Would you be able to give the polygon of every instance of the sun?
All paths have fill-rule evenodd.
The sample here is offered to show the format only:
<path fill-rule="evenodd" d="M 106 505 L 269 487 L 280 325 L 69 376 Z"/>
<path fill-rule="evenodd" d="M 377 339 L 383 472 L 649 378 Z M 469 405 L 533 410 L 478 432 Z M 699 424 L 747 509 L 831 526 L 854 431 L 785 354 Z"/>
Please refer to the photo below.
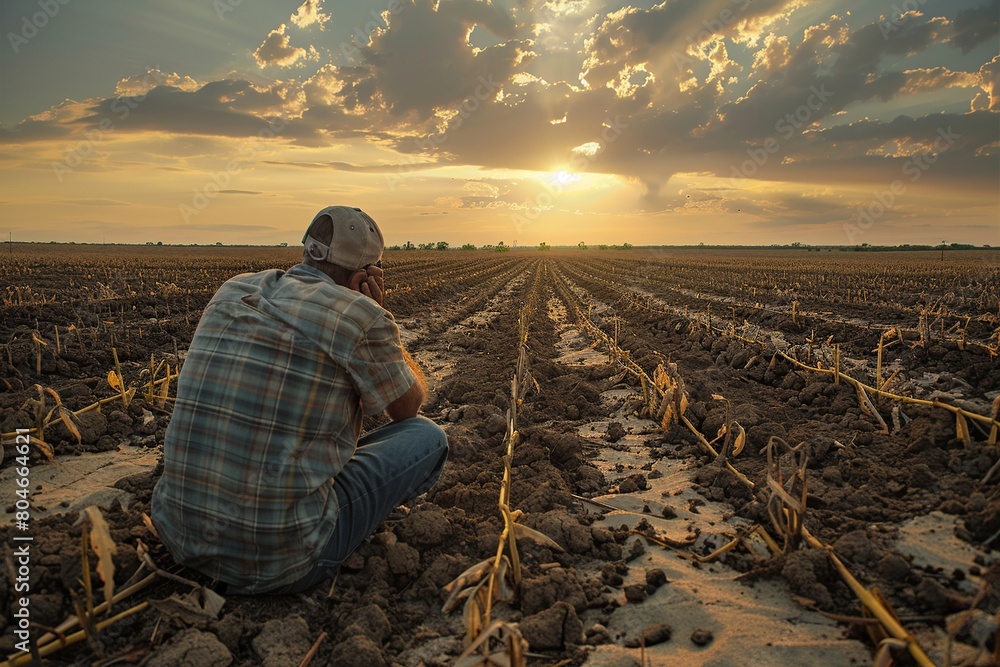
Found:
<path fill-rule="evenodd" d="M 582 175 L 564 170 L 560 170 L 551 173 L 548 175 L 548 179 L 552 184 L 562 186 L 567 186 L 575 183 L 581 180 Z"/>

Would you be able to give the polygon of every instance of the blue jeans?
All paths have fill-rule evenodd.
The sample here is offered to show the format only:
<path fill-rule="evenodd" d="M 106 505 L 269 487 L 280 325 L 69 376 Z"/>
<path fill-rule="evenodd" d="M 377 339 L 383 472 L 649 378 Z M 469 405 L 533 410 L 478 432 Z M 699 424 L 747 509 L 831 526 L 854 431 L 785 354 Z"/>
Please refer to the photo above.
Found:
<path fill-rule="evenodd" d="M 359 440 L 356 451 L 335 480 L 334 487 L 340 504 L 338 518 L 334 532 L 311 571 L 298 581 L 267 593 L 288 594 L 307 590 L 334 574 L 338 568 L 396 507 L 429 490 L 441 473 L 448 453 L 446 434 L 438 425 L 423 416 L 413 418 L 389 424 L 363 435 Z"/>

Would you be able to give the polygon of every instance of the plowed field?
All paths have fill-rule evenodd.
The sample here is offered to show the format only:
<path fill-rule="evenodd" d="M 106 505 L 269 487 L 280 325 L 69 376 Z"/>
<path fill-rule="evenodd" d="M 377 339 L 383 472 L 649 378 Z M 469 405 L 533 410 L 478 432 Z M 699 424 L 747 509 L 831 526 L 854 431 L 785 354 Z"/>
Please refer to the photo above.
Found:
<path fill-rule="evenodd" d="M 1000 252 L 878 253 L 736 250 L 391 251 L 386 254 L 386 305 L 400 325 L 404 343 L 425 369 L 432 391 L 423 413 L 445 427 L 452 450 L 437 487 L 409 507 L 401 507 L 343 566 L 335 583 L 295 596 L 226 599 L 220 610 L 207 603 L 213 582 L 175 565 L 145 521 L 176 380 L 201 311 L 219 285 L 236 273 L 293 266 L 299 254 L 291 248 L 159 248 L 20 245 L 0 260 L 7 284 L 0 327 L 0 428 L 4 433 L 0 486 L 5 567 L 0 567 L 0 655 L 18 656 L 20 597 L 29 599 L 31 640 L 47 665 L 299 665 L 315 645 L 311 665 L 452 665 L 465 648 L 469 620 L 462 610 L 443 611 L 448 584 L 472 566 L 495 556 L 505 520 L 499 508 L 514 378 L 518 375 L 517 436 L 510 468 L 509 507 L 522 513 L 518 521 L 561 546 L 518 539 L 522 579 L 490 611 L 524 637 L 528 665 L 841 665 L 870 663 L 881 649 L 902 664 L 993 664 L 998 652 L 1000 493 L 997 411 L 1000 401 Z M 69 617 L 105 600 L 97 553 L 81 547 L 81 510 L 98 504 L 116 547 L 113 578 L 117 592 L 140 580 L 145 585 L 83 625 L 52 632 Z M 851 584 L 879 594 L 896 620 L 876 620 Z M 18 527 L 18 479 L 30 479 L 28 527 Z M 32 437 L 27 460 L 18 460 L 17 430 Z M 27 543 L 31 556 L 22 569 L 17 553 Z"/>

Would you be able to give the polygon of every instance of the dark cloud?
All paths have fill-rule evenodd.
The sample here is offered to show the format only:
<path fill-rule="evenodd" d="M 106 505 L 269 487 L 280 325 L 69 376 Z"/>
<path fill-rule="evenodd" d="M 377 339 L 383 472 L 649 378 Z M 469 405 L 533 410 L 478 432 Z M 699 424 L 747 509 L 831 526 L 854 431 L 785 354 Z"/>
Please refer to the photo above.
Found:
<path fill-rule="evenodd" d="M 170 85 L 157 86 L 142 95 L 106 98 L 73 104 L 72 114 L 53 114 L 43 119 L 28 119 L 11 128 L 0 128 L 0 143 L 21 143 L 50 140 L 70 140 L 98 142 L 118 134 L 142 131 L 157 131 L 181 135 L 197 135 L 239 138 L 268 138 L 280 136 L 288 140 L 308 140 L 313 133 L 305 124 L 286 121 L 282 117 L 298 93 L 288 84 L 280 81 L 267 88 L 260 88 L 246 81 L 225 79 L 208 83 L 195 90 L 186 90 Z"/>
<path fill-rule="evenodd" d="M 361 53 L 388 109 L 398 115 L 413 111 L 425 118 L 436 109 L 482 94 L 490 85 L 494 89 L 509 78 L 531 51 L 528 41 L 514 39 L 515 25 L 512 18 L 496 5 L 478 0 L 456 0 L 440 3 L 429 0 L 413 0 L 397 12 L 389 14 L 388 28 L 373 31 L 369 44 L 361 47 Z M 477 51 L 468 44 L 469 33 L 475 25 L 482 26 L 498 37 L 508 41 Z M 484 86 L 483 81 L 497 83 Z"/>
<path fill-rule="evenodd" d="M 0 127 L 0 144 L 14 144 L 45 141 L 64 140 L 72 134 L 72 128 L 64 124 L 47 120 L 37 120 L 27 119 L 10 128 Z"/>
<path fill-rule="evenodd" d="M 968 53 L 984 42 L 994 39 L 1000 34 L 1000 0 L 994 0 L 975 8 L 959 10 L 955 16 L 952 36 L 950 41 L 964 53 Z"/>

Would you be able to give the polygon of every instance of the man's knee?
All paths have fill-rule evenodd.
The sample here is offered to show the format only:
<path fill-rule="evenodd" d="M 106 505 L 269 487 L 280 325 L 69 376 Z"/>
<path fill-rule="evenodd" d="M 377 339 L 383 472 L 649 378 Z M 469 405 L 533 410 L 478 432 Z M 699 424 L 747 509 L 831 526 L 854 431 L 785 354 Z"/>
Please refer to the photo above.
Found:
<path fill-rule="evenodd" d="M 397 423 L 409 432 L 409 437 L 414 441 L 422 443 L 431 451 L 437 451 L 442 450 L 446 453 L 448 449 L 447 436 L 444 430 L 437 424 L 428 418 L 420 415 Z"/>
<path fill-rule="evenodd" d="M 447 436 L 443 428 L 431 420 L 423 416 L 419 416 L 415 418 L 420 420 L 422 430 L 427 441 L 434 444 L 436 449 L 444 450 L 447 453 L 448 447 Z"/>

